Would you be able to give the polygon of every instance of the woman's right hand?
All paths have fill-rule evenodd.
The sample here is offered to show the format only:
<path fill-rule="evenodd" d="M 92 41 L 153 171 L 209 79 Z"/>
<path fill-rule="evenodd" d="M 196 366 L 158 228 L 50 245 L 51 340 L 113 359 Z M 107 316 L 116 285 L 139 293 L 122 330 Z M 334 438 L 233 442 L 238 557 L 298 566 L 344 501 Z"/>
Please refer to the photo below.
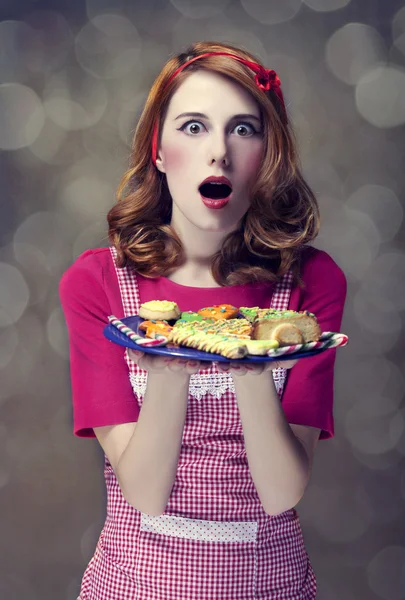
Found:
<path fill-rule="evenodd" d="M 128 349 L 129 356 L 140 368 L 148 371 L 148 373 L 167 374 L 172 374 L 177 373 L 180 377 L 185 376 L 187 377 L 198 372 L 201 367 L 202 369 L 201 361 L 181 359 L 175 357 L 151 354 L 136 350 Z"/>

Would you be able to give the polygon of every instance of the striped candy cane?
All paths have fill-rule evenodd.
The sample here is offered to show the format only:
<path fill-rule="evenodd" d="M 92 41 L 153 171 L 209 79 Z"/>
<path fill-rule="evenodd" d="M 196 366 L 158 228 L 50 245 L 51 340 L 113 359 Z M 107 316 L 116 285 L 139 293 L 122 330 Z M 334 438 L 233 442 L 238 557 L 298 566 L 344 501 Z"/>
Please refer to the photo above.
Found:
<path fill-rule="evenodd" d="M 298 352 L 303 352 L 318 349 L 326 349 L 334 347 L 343 346 L 348 343 L 348 337 L 344 334 L 329 332 L 324 332 L 321 336 L 320 340 L 316 342 L 310 342 L 302 344 L 298 344 L 271 349 L 266 353 L 270 357 L 277 357 L 283 355 L 292 354 Z"/>
<path fill-rule="evenodd" d="M 134 342 L 139 345 L 147 346 L 148 347 L 165 346 L 167 343 L 167 338 L 161 335 L 157 334 L 155 339 L 140 336 L 137 334 L 120 320 L 113 315 L 109 315 L 108 319 L 110 323 Z"/>

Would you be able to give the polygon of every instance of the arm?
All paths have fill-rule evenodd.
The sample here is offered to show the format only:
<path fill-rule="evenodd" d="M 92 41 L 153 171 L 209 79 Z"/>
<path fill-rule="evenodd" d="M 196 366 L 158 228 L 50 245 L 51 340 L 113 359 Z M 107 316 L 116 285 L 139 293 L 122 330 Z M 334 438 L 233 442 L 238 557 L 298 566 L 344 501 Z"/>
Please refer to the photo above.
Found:
<path fill-rule="evenodd" d="M 318 440 L 333 436 L 333 381 L 336 350 L 329 350 L 317 356 L 298 360 L 289 373 L 281 402 L 276 392 L 271 374 L 267 371 L 257 375 L 234 376 L 234 380 L 239 408 L 245 436 L 247 454 L 252 475 L 264 508 L 271 515 L 293 507 L 299 502 L 309 481 L 314 453 Z M 326 253 L 311 250 L 303 269 L 304 290 L 293 289 L 290 307 L 296 310 L 309 310 L 316 313 L 322 331 L 340 331 L 346 293 L 346 279 L 342 271 Z"/>
<path fill-rule="evenodd" d="M 74 433 L 81 437 L 92 437 L 96 436 L 113 468 L 125 498 L 138 509 L 151 514 L 160 514 L 166 505 L 175 477 L 187 405 L 189 375 L 169 371 L 162 374 L 148 374 L 148 384 L 141 411 L 134 396 L 128 375 L 128 368 L 124 359 L 124 348 L 110 342 L 103 336 L 103 330 L 112 311 L 109 298 L 115 299 L 111 291 L 117 283 L 114 278 L 108 278 L 96 256 L 87 252 L 64 274 L 60 286 L 61 300 L 68 328 L 70 345 L 70 361 L 74 415 Z M 116 293 L 119 299 L 119 289 Z"/>
<path fill-rule="evenodd" d="M 134 431 L 119 459 L 114 469 L 124 496 L 129 503 L 142 512 L 153 515 L 159 515 L 163 513 L 168 502 L 176 475 L 187 408 L 189 377 L 165 374 L 149 373 L 147 387 L 141 411 Z"/>
<path fill-rule="evenodd" d="M 302 497 L 310 477 L 314 451 L 319 435 L 320 429 L 290 425 L 287 421 L 270 371 L 264 371 L 261 375 L 234 377 L 237 400 L 243 428 L 246 449 L 250 471 L 264 509 L 270 515 L 278 514 L 295 506 Z M 294 427 L 303 439 L 303 443 L 295 436 Z"/>

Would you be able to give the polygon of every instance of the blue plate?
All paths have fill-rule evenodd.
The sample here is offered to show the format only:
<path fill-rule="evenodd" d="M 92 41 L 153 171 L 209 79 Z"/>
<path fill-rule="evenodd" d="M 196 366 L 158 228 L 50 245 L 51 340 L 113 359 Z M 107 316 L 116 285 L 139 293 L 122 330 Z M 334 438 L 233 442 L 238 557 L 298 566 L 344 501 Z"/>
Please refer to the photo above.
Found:
<path fill-rule="evenodd" d="M 128 337 L 114 326 L 110 324 L 104 328 L 104 334 L 107 339 L 119 345 L 136 350 L 140 350 L 146 353 L 183 358 L 189 360 L 196 360 L 212 362 L 245 362 L 258 363 L 265 362 L 289 360 L 301 358 L 305 358 L 320 354 L 326 350 L 323 348 L 314 350 L 310 350 L 287 355 L 283 355 L 276 357 L 247 355 L 246 357 L 239 359 L 229 359 L 221 355 L 197 350 L 192 348 L 182 347 L 177 348 L 164 346 L 147 347 L 142 345 L 139 345 Z M 121 321 L 135 332 L 138 336 L 145 337 L 145 332 L 137 328 L 145 320 L 137 315 L 120 319 Z"/>

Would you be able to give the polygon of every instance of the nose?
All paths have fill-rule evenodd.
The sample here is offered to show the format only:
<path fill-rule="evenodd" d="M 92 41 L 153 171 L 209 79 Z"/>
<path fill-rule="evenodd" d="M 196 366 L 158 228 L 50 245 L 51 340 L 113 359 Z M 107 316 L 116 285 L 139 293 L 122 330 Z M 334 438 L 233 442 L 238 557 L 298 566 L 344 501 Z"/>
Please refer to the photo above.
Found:
<path fill-rule="evenodd" d="M 217 134 L 213 134 L 210 136 L 208 154 L 208 164 L 211 165 L 214 163 L 216 163 L 222 166 L 229 166 L 230 159 L 228 145 L 227 147 L 226 134 L 217 132 Z"/>

